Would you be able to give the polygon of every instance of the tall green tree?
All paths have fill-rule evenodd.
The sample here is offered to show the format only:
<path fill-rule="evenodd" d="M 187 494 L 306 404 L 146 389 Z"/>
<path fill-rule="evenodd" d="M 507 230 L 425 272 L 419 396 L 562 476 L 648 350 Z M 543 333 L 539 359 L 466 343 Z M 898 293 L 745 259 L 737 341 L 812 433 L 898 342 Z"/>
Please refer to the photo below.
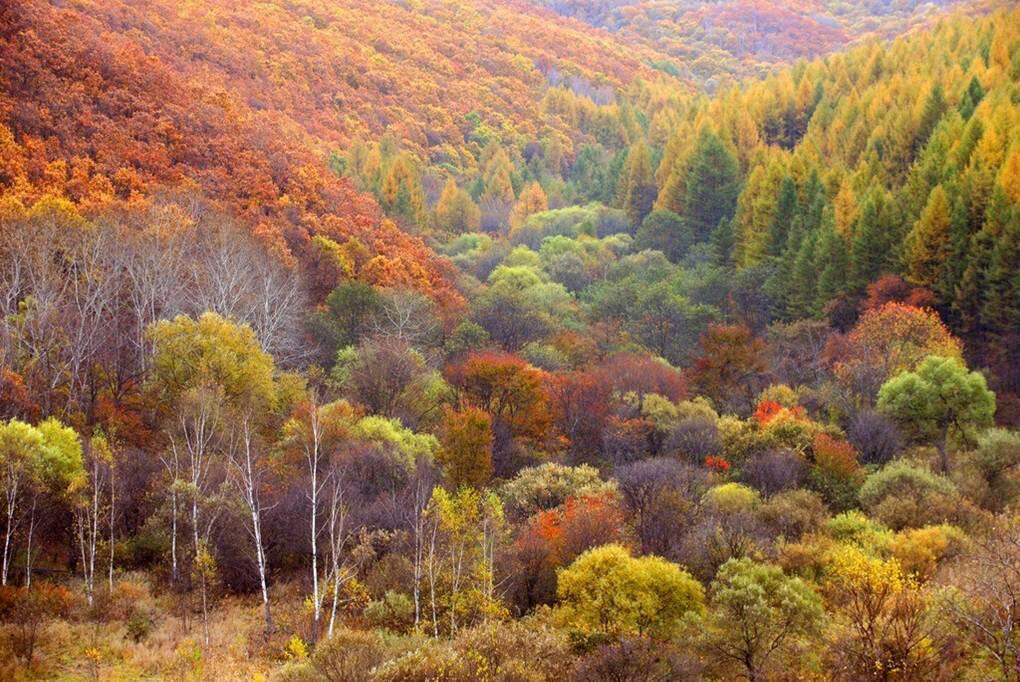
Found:
<path fill-rule="evenodd" d="M 706 241 L 722 220 L 733 218 L 740 189 L 739 167 L 735 158 L 715 133 L 705 128 L 700 137 L 689 165 L 684 216 L 697 241 Z"/>

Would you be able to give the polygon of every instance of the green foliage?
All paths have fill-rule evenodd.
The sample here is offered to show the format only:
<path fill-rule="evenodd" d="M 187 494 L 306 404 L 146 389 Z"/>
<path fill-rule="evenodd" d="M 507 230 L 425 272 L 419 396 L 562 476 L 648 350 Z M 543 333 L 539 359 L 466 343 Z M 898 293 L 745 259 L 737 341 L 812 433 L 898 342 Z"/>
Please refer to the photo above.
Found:
<path fill-rule="evenodd" d="M 737 162 L 718 136 L 706 128 L 701 133 L 691 161 L 687 182 L 687 189 L 684 216 L 697 241 L 706 241 L 721 221 L 730 219 L 735 211 L 740 185 Z"/>
<path fill-rule="evenodd" d="M 763 564 L 745 558 L 729 560 L 721 566 L 710 588 L 711 597 L 706 625 L 706 635 L 710 649 L 727 668 L 739 660 L 738 668 L 749 680 L 765 679 L 778 673 L 783 660 L 807 649 L 811 638 L 819 634 L 825 619 L 821 597 L 799 578 L 786 576 L 780 567 Z"/>
<path fill-rule="evenodd" d="M 274 380 L 274 363 L 272 357 L 263 351 L 250 327 L 236 324 L 214 313 L 205 313 L 196 320 L 183 315 L 171 320 L 160 321 L 150 328 L 149 337 L 155 346 L 152 373 L 155 387 L 166 404 L 173 404 L 187 391 L 207 387 L 215 387 L 223 391 L 224 397 L 232 403 L 252 407 L 274 408 L 277 398 Z"/>
<path fill-rule="evenodd" d="M 974 427 L 990 425 L 995 412 L 995 394 L 988 389 L 984 376 L 977 372 L 970 372 L 959 359 L 931 356 L 924 360 L 915 372 L 904 372 L 887 381 L 878 392 L 878 409 L 897 419 L 913 429 L 919 436 L 938 437 L 942 455 L 943 471 L 948 471 L 948 446 L 950 437 L 967 438 Z"/>
<path fill-rule="evenodd" d="M 897 460 L 869 476 L 859 490 L 859 498 L 862 504 L 874 518 L 897 530 L 907 527 L 917 527 L 954 520 L 960 511 L 958 491 L 951 480 L 904 460 Z"/>

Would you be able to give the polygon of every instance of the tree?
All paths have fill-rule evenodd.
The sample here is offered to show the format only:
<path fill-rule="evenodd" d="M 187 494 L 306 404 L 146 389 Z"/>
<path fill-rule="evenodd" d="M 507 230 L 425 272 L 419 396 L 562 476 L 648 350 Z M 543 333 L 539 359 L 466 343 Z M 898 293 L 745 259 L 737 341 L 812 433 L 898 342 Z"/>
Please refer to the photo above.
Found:
<path fill-rule="evenodd" d="M 564 620 L 580 630 L 611 635 L 641 634 L 665 640 L 675 633 L 689 614 L 701 614 L 704 610 L 704 595 L 702 586 L 679 566 L 655 556 L 635 558 L 621 545 L 606 545 L 585 552 L 558 575 L 557 592 Z"/>
<path fill-rule="evenodd" d="M 443 576 L 434 575 L 439 566 L 433 561 L 429 561 L 432 614 L 434 627 L 438 630 L 437 617 L 437 577 L 442 578 L 446 592 L 442 602 L 446 608 L 450 634 L 455 634 L 459 628 L 473 619 L 488 620 L 502 612 L 495 593 L 496 549 L 500 546 L 505 529 L 502 504 L 494 493 L 483 493 L 469 487 L 463 487 L 451 494 L 441 487 L 435 487 L 426 513 L 434 517 L 440 538 L 440 549 L 445 555 Z"/>
<path fill-rule="evenodd" d="M 475 232 L 480 228 L 481 213 L 468 192 L 458 187 L 453 177 L 447 180 L 435 208 L 436 223 L 440 230 L 456 234 Z"/>
<path fill-rule="evenodd" d="M 470 406 L 458 411 L 447 407 L 442 428 L 441 448 L 439 452 L 439 460 L 443 465 L 447 480 L 455 488 L 467 486 L 481 489 L 488 483 L 492 475 L 492 442 L 491 417 L 480 409 Z"/>
<path fill-rule="evenodd" d="M 702 131 L 690 161 L 683 215 L 694 235 L 696 241 L 706 241 L 722 220 L 733 218 L 740 187 L 737 162 L 721 140 L 707 128 Z"/>
<path fill-rule="evenodd" d="M 342 473 L 337 462 L 338 451 L 349 434 L 348 425 L 355 420 L 352 408 L 346 402 L 336 402 L 321 406 L 311 399 L 298 404 L 282 429 L 283 441 L 288 448 L 300 454 L 304 461 L 308 477 L 305 493 L 308 503 L 310 562 L 312 589 L 312 635 L 315 640 L 321 631 L 323 605 L 328 586 L 332 580 L 334 566 L 326 559 L 336 543 L 343 542 L 346 529 L 340 528 L 341 538 L 336 538 L 338 515 L 342 513 L 342 499 L 331 498 L 330 493 L 342 493 Z M 320 562 L 320 545 L 324 531 L 330 532 L 324 559 Z M 320 523 L 321 518 L 327 519 L 327 523 Z"/>
<path fill-rule="evenodd" d="M 648 249 L 661 251 L 673 263 L 679 262 L 687 253 L 694 241 L 694 235 L 683 219 L 678 215 L 668 210 L 654 210 L 646 216 L 641 223 L 636 236 L 635 242 L 638 249 Z"/>
<path fill-rule="evenodd" d="M 991 425 L 995 410 L 995 394 L 989 390 L 983 374 L 969 371 L 960 359 L 951 357 L 930 356 L 923 361 L 916 371 L 903 372 L 885 383 L 878 393 L 878 410 L 899 420 L 913 429 L 915 433 L 936 437 L 940 456 L 940 467 L 943 472 L 949 472 L 949 447 L 951 437 L 968 438 L 975 427 Z"/>
<path fill-rule="evenodd" d="M 496 475 L 503 476 L 510 473 L 512 451 L 517 439 L 537 443 L 546 437 L 551 420 L 544 374 L 516 356 L 490 352 L 472 354 L 446 371 L 451 383 L 461 391 L 466 403 L 482 410 L 491 417 L 493 432 L 493 463 Z"/>
<path fill-rule="evenodd" d="M 392 215 L 400 216 L 415 226 L 420 226 L 424 224 L 425 214 L 424 197 L 418 171 L 408 153 L 401 153 L 392 163 L 383 181 L 380 191 L 383 205 Z"/>
<path fill-rule="evenodd" d="M 844 545 L 833 551 L 826 565 L 822 590 L 835 622 L 832 665 L 838 665 L 855 679 L 885 679 L 893 671 L 909 679 L 928 678 L 939 664 L 943 640 L 929 615 L 929 598 L 910 577 L 905 575 L 895 559 L 883 559 L 870 556 L 856 546 Z"/>
<path fill-rule="evenodd" d="M 1020 659 L 1020 634 L 1017 616 L 1020 612 L 1020 597 L 1015 589 L 1020 573 L 1020 528 L 1015 517 L 1005 516 L 996 518 L 990 528 L 980 536 L 973 538 L 971 547 L 949 570 L 950 585 L 941 606 L 950 620 L 981 652 L 980 658 L 987 658 L 998 679 L 1014 682 L 1020 679 L 1020 671 L 1015 663 Z"/>
<path fill-rule="evenodd" d="M 524 187 L 513 208 L 510 217 L 510 225 L 512 230 L 523 225 L 529 216 L 544 211 L 548 209 L 548 199 L 541 185 L 537 182 L 533 182 Z"/>
<path fill-rule="evenodd" d="M 158 322 L 148 330 L 154 349 L 152 364 L 153 388 L 167 414 L 166 427 L 172 455 L 166 463 L 172 477 L 171 498 L 176 519 L 177 492 L 181 480 L 185 481 L 189 499 L 192 542 L 191 559 L 197 570 L 201 585 L 205 640 L 208 645 L 207 564 L 212 558 L 207 541 L 217 516 L 207 508 L 219 477 L 225 476 L 225 460 L 233 461 L 235 478 L 254 523 L 261 525 L 261 506 L 255 494 L 261 469 L 253 457 L 254 417 L 259 411 L 276 409 L 277 397 L 273 358 L 263 351 L 250 327 L 236 325 L 214 313 L 206 313 L 196 320 L 183 316 Z M 261 537 L 256 537 L 256 551 L 260 576 L 264 581 L 266 569 Z M 269 627 L 268 593 L 264 592 L 267 621 Z M 176 549 L 176 523 L 172 545 Z"/>
<path fill-rule="evenodd" d="M 7 585 L 11 564 L 14 558 L 14 544 L 19 526 L 23 521 L 26 503 L 29 517 L 26 532 L 26 582 L 30 582 L 34 532 L 39 497 L 47 493 L 55 493 L 56 501 L 83 484 L 84 473 L 81 444 L 76 433 L 51 417 L 36 427 L 18 420 L 0 422 L 0 488 L 5 516 L 2 562 L 0 566 L 0 585 Z"/>
<path fill-rule="evenodd" d="M 853 289 L 863 291 L 867 284 L 891 269 L 892 260 L 891 235 L 888 200 L 878 189 L 868 193 L 863 200 L 850 243 L 850 283 Z"/>
<path fill-rule="evenodd" d="M 623 208 L 630 219 L 633 226 L 638 226 L 650 212 L 655 201 L 656 195 L 656 186 L 651 161 L 651 154 L 647 145 L 642 139 L 629 148 L 623 182 L 622 195 L 621 199 Z"/>
<path fill-rule="evenodd" d="M 710 647 L 723 661 L 741 666 L 745 677 L 753 682 L 772 678 L 776 671 L 777 659 L 794 655 L 805 643 L 805 639 L 817 636 L 824 621 L 824 613 L 820 596 L 799 578 L 786 576 L 780 567 L 757 563 L 748 558 L 728 560 L 720 569 L 710 588 L 711 597 L 707 621 L 707 635 Z"/>
<path fill-rule="evenodd" d="M 949 199 L 940 184 L 931 193 L 922 214 L 907 237 L 905 245 L 906 252 L 905 257 L 911 282 L 938 292 L 945 298 L 953 292 L 948 291 L 946 285 L 947 272 L 951 241 L 950 236 L 951 220 Z"/>
<path fill-rule="evenodd" d="M 721 400 L 732 400 L 731 396 L 750 401 L 754 393 L 752 379 L 766 368 L 763 353 L 765 346 L 763 341 L 754 337 L 749 327 L 738 325 L 711 324 L 700 340 L 701 354 L 694 363 L 693 374 L 694 382 L 705 395 Z"/>
<path fill-rule="evenodd" d="M 833 340 L 827 353 L 832 360 L 836 376 L 845 384 L 853 387 L 861 394 L 871 398 L 883 382 L 903 371 L 914 370 L 929 355 L 962 358 L 962 344 L 949 330 L 933 310 L 890 301 L 877 309 L 867 310 L 844 340 Z"/>

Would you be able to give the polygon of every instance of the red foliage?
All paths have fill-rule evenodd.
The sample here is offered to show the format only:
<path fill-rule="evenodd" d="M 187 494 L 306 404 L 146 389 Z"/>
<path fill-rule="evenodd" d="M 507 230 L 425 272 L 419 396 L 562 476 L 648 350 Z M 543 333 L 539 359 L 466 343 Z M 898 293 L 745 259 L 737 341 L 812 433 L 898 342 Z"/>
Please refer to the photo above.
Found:
<path fill-rule="evenodd" d="M 15 418 L 31 422 L 37 421 L 41 414 L 41 408 L 31 397 L 22 377 L 18 374 L 6 368 L 0 368 L 0 420 Z"/>
<path fill-rule="evenodd" d="M 867 288 L 867 297 L 862 303 L 862 312 L 877 309 L 890 302 L 894 302 L 921 308 L 934 306 L 936 298 L 933 292 L 927 288 L 911 286 L 896 274 L 888 274 L 869 284 Z"/>
<path fill-rule="evenodd" d="M 784 411 L 795 419 L 802 420 L 806 419 L 806 413 L 803 407 L 799 405 L 787 408 L 775 401 L 766 399 L 759 402 L 752 416 L 757 424 L 764 427 Z"/>
<path fill-rule="evenodd" d="M 547 385 L 555 423 L 565 440 L 564 445 L 577 454 L 602 452 L 603 436 L 610 413 L 611 388 L 597 372 L 579 371 L 559 374 L 550 377 Z"/>
<path fill-rule="evenodd" d="M 765 370 L 766 365 L 763 355 L 765 345 L 763 341 L 754 337 L 750 329 L 744 325 L 711 324 L 700 340 L 703 354 L 695 360 L 693 374 L 696 385 L 707 395 L 714 398 L 723 397 L 730 393 L 744 394 L 748 392 L 748 379 Z"/>
<path fill-rule="evenodd" d="M 706 467 L 720 473 L 725 473 L 729 471 L 731 466 L 728 460 L 719 456 L 707 456 L 704 463 Z"/>
<path fill-rule="evenodd" d="M 620 393 L 634 392 L 641 396 L 650 393 L 662 395 L 673 401 L 685 400 L 688 395 L 687 381 L 681 371 L 652 356 L 633 353 L 618 353 L 613 355 L 603 364 L 595 370 L 600 379 L 615 392 Z"/>

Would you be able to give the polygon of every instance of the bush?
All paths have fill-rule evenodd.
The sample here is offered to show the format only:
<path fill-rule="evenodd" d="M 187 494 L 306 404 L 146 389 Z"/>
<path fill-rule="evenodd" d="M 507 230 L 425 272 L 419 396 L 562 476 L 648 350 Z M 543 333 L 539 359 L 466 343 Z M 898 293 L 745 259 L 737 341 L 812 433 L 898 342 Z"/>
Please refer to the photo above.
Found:
<path fill-rule="evenodd" d="M 414 621 L 414 604 L 410 596 L 404 593 L 387 590 L 382 599 L 370 602 L 365 609 L 364 614 L 369 623 L 376 627 L 386 628 L 395 632 L 402 632 L 410 628 Z"/>
<path fill-rule="evenodd" d="M 847 432 L 848 440 L 856 449 L 860 455 L 860 461 L 865 464 L 884 465 L 899 453 L 903 446 L 903 438 L 897 425 L 890 419 L 872 410 L 862 410 L 851 420 Z"/>
<path fill-rule="evenodd" d="M 770 450 L 755 456 L 742 467 L 740 477 L 743 482 L 755 488 L 767 497 L 788 489 L 798 487 L 806 470 L 806 466 L 802 457 L 792 451 L 780 449 L 781 450 Z"/>
<path fill-rule="evenodd" d="M 568 498 L 601 496 L 615 491 L 615 483 L 602 480 L 597 469 L 588 465 L 573 467 L 555 463 L 546 463 L 538 466 L 523 469 L 511 480 L 503 486 L 500 494 L 510 512 L 526 517 L 538 512 L 555 508 L 563 504 Z"/>
<path fill-rule="evenodd" d="M 760 497 L 757 491 L 747 486 L 737 483 L 727 483 L 712 488 L 705 493 L 703 501 L 706 506 L 714 512 L 726 514 L 733 514 L 751 511 L 758 504 Z"/>
<path fill-rule="evenodd" d="M 31 663 L 37 643 L 48 621 L 55 618 L 67 616 L 73 603 L 73 596 L 66 588 L 49 583 L 36 581 L 30 589 L 9 587 L 0 588 L 0 620 L 13 625 L 11 632 L 11 647 L 15 656 Z"/>
<path fill-rule="evenodd" d="M 892 463 L 867 478 L 859 491 L 859 499 L 871 516 L 896 530 L 939 524 L 958 520 L 960 497 L 955 486 L 949 479 L 935 474 L 925 468 L 918 467 L 906 461 L 901 460 Z"/>
<path fill-rule="evenodd" d="M 715 420 L 704 416 L 695 416 L 683 419 L 673 428 L 667 438 L 666 445 L 667 452 L 677 455 L 692 463 L 699 464 L 704 461 L 707 456 L 719 454 L 722 448 L 722 441 Z"/>
<path fill-rule="evenodd" d="M 376 633 L 341 628 L 335 632 L 332 638 L 320 640 L 311 657 L 312 666 L 327 682 L 360 682 L 372 679 L 372 670 L 384 660 L 384 643 Z"/>
<path fill-rule="evenodd" d="M 809 490 L 796 489 L 778 493 L 764 502 L 759 511 L 759 517 L 775 534 L 790 540 L 795 540 L 806 534 L 818 531 L 828 519 L 828 510 L 820 495 Z"/>
<path fill-rule="evenodd" d="M 521 681 L 536 680 L 562 680 L 567 678 L 571 659 L 566 637 L 556 629 L 526 621 L 494 622 L 459 631 L 452 640 L 430 639 L 420 647 L 380 666 L 371 678 L 380 682 L 473 682 L 477 680 Z"/>

